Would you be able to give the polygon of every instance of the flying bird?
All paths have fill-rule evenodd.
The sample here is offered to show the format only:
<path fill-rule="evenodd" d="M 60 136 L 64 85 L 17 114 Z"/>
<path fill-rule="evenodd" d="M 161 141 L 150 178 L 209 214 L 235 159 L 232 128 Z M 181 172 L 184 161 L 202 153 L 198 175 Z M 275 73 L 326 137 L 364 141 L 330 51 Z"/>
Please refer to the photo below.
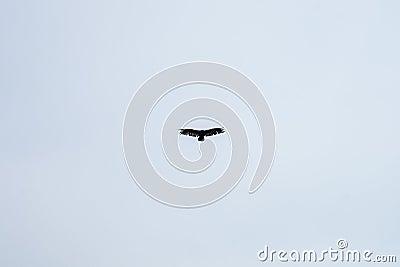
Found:
<path fill-rule="evenodd" d="M 211 129 L 204 130 L 186 129 L 179 129 L 181 135 L 185 135 L 195 137 L 199 138 L 198 139 L 198 141 L 203 141 L 205 140 L 205 136 L 211 136 L 223 133 L 226 131 L 222 128 L 213 128 Z"/>

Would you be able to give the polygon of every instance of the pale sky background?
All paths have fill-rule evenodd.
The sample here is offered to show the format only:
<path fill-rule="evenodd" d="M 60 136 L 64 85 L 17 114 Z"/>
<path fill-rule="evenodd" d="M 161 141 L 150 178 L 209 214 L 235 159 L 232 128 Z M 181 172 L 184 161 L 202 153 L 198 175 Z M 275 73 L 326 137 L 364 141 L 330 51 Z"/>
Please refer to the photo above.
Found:
<path fill-rule="evenodd" d="M 337 239 L 346 238 L 351 249 L 369 249 L 379 254 L 395 254 L 400 261 L 399 167 L 400 145 L 399 105 L 400 93 L 400 1 L 235 1 L 68 1 L 20 1 L 2 0 L 0 7 L 0 266 L 83 266 L 285 266 L 290 263 L 260 263 L 256 254 L 266 244 L 275 249 L 325 249 L 336 246 Z M 127 105 L 139 86 L 152 75 L 168 66 L 195 60 L 207 60 L 229 65 L 243 72 L 258 85 L 266 97 L 275 118 L 277 142 L 275 162 L 267 180 L 258 192 L 252 195 L 246 194 L 251 177 L 245 177 L 229 195 L 213 205 L 198 209 L 178 209 L 163 205 L 144 194 L 132 180 L 125 165 L 122 149 L 122 124 Z M 326 266 L 342 265 L 327 262 Z"/>

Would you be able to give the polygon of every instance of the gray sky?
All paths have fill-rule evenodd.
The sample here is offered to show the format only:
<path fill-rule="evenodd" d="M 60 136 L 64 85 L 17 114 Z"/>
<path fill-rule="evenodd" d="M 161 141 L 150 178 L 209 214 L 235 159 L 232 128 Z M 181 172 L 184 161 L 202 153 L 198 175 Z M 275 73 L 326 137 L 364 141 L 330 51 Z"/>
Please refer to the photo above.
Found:
<path fill-rule="evenodd" d="M 256 252 L 266 244 L 275 249 L 324 249 L 335 247 L 337 239 L 345 238 L 352 249 L 369 249 L 381 254 L 395 254 L 400 258 L 399 171 L 398 163 L 400 147 L 399 104 L 400 68 L 399 1 L 246 1 L 240 4 L 229 1 L 135 1 L 6 1 L 0 3 L 0 117 L 2 125 L 0 135 L 0 266 L 247 266 L 274 265 L 257 261 Z M 267 180 L 257 193 L 248 196 L 247 189 L 251 178 L 248 174 L 229 195 L 213 205 L 198 209 L 176 209 L 158 203 L 142 192 L 129 176 L 122 153 L 122 124 L 126 108 L 133 94 L 147 78 L 168 66 L 194 60 L 207 60 L 227 64 L 243 72 L 257 84 L 266 96 L 275 118 L 277 143 L 275 162 Z"/>

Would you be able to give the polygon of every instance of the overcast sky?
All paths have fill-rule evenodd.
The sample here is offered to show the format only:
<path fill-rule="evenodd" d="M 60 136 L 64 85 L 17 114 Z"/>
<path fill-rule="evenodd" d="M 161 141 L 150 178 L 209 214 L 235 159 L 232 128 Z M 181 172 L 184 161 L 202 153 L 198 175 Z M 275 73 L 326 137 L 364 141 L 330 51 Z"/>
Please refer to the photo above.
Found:
<path fill-rule="evenodd" d="M 400 131 L 399 119 L 400 55 L 400 1 L 244 1 L 240 4 L 226 1 L 5 1 L 0 3 L 0 219 L 0 266 L 7 266 L 226 266 L 230 267 L 272 265 L 258 262 L 256 253 L 266 245 L 274 249 L 310 249 L 321 250 L 336 246 L 337 239 L 346 238 L 351 249 L 368 249 L 381 254 L 396 254 L 400 257 L 399 171 Z M 251 178 L 251 170 L 228 196 L 213 205 L 198 209 L 178 209 L 163 205 L 144 194 L 133 181 L 125 165 L 122 149 L 122 125 L 126 109 L 132 96 L 147 78 L 169 66 L 195 60 L 205 60 L 227 64 L 243 72 L 259 86 L 271 107 L 276 123 L 276 157 L 271 172 L 260 190 L 250 196 L 247 191 Z M 165 103 L 177 100 L 170 96 Z M 276 266 L 291 264 L 277 262 Z"/>

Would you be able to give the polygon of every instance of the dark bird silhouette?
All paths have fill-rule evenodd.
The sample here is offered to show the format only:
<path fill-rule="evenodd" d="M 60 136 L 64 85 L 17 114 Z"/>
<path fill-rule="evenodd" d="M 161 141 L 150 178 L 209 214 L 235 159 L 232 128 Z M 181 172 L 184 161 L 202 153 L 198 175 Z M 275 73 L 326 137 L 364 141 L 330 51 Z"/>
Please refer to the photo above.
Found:
<path fill-rule="evenodd" d="M 223 133 L 226 131 L 222 128 L 213 128 L 211 129 L 204 130 L 186 129 L 179 129 L 181 135 L 185 135 L 195 137 L 199 138 L 198 139 L 198 141 L 203 141 L 205 140 L 205 136 L 211 136 Z"/>

